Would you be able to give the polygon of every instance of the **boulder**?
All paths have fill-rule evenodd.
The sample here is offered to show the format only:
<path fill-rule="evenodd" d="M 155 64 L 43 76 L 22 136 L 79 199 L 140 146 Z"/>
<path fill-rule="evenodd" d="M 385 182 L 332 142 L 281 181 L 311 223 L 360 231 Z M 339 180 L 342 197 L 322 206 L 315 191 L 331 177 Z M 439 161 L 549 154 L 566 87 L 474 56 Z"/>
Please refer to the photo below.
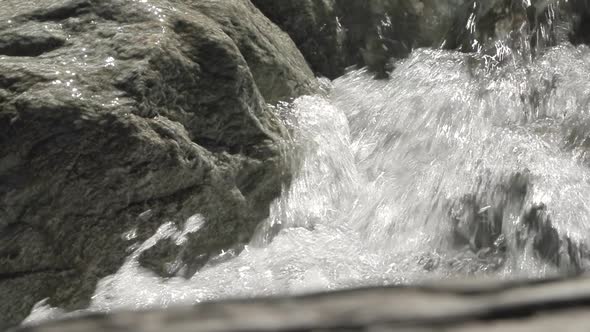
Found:
<path fill-rule="evenodd" d="M 343 48 L 343 33 L 337 15 L 334 0 L 311 0 L 289 1 L 261 0 L 252 0 L 255 6 L 259 8 L 264 14 L 288 33 L 301 51 L 315 73 L 333 79 L 339 77 L 344 73 L 345 62 L 342 56 Z"/>
<path fill-rule="evenodd" d="M 253 6 L 251 2 L 246 0 L 234 1 L 193 1 L 185 0 L 194 9 L 206 15 L 217 23 L 222 30 L 229 36 L 239 49 L 249 66 L 257 86 L 267 103 L 275 104 L 279 101 L 305 94 L 309 94 L 317 91 L 318 85 L 311 70 L 290 36 L 282 31 Z"/>
<path fill-rule="evenodd" d="M 291 176 L 283 151 L 285 129 L 267 104 L 316 91 L 316 80 L 292 41 L 246 0 L 201 1 L 53 0 L 4 0 L 0 9 L 0 298 L 0 321 L 11 324 L 21 321 L 37 301 L 50 297 L 49 303 L 69 310 L 87 306 L 97 280 L 116 271 L 130 252 L 165 222 L 183 223 L 196 215 L 204 221 L 184 242 L 192 254 L 174 258 L 195 270 L 217 251 L 247 242 L 258 223 L 268 215 L 268 207 Z M 144 256 L 151 265 L 163 264 L 167 256 L 156 250 L 152 257 L 148 251 Z"/>

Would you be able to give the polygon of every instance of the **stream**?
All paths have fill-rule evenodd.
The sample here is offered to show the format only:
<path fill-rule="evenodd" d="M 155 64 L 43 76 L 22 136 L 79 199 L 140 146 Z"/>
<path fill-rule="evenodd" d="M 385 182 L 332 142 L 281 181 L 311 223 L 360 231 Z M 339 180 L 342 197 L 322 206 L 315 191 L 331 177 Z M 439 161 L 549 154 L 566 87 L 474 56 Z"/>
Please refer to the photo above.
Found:
<path fill-rule="evenodd" d="M 160 238 L 174 236 L 179 242 L 187 232 L 198 231 L 202 218 L 194 215 L 182 231 L 167 223 L 128 258 L 119 272 L 100 281 L 89 309 L 67 315 L 124 308 L 137 310 L 228 298 L 307 293 L 363 286 L 409 284 L 464 277 L 506 278 L 539 277 L 578 272 L 586 268 L 585 244 L 590 227 L 590 93 L 590 48 L 562 43 L 533 58 L 511 53 L 511 49 L 499 48 L 496 55 L 468 54 L 452 51 L 417 49 L 406 59 L 398 60 L 389 80 L 375 80 L 365 69 L 353 70 L 332 82 L 323 80 L 325 95 L 307 96 L 276 107 L 291 132 L 290 150 L 298 171 L 291 185 L 271 207 L 271 216 L 263 223 L 249 245 L 241 253 L 225 252 L 188 280 L 180 278 L 163 279 L 140 267 L 136 260 L 139 253 Z M 65 315 L 61 310 L 38 302 L 25 324 Z"/>

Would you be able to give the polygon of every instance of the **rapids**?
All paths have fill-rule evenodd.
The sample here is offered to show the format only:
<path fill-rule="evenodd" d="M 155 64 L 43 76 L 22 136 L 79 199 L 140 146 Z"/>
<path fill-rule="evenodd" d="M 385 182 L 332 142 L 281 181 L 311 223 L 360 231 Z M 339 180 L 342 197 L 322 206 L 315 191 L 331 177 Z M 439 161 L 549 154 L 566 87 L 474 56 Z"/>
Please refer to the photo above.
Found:
<path fill-rule="evenodd" d="M 160 238 L 172 236 L 182 242 L 183 231 L 167 223 L 149 240 L 136 249 L 119 272 L 102 280 L 96 290 L 89 311 L 109 311 L 117 308 L 140 309 L 198 302 L 226 298 L 292 294 L 374 285 L 408 284 L 474 275 L 496 278 L 539 277 L 568 272 L 568 266 L 543 259 L 523 234 L 523 217 L 533 207 L 542 205 L 558 234 L 582 246 L 590 229 L 590 153 L 590 51 L 588 47 L 562 44 L 548 49 L 534 59 L 515 55 L 490 56 L 418 48 L 406 59 L 397 61 L 389 80 L 375 80 L 364 70 L 353 70 L 333 82 L 324 82 L 326 95 L 304 97 L 276 108 L 291 131 L 290 153 L 298 171 L 291 185 L 271 207 L 271 216 L 262 224 L 253 240 L 240 254 L 224 253 L 188 280 L 179 277 L 164 280 L 138 266 L 136 259 L 139 253 Z M 30 323 L 65 315 L 57 308 L 51 308 L 40 302 L 26 322 Z M 184 232 L 198 231 L 201 218 L 196 216 L 188 221 Z M 487 232 L 473 230 L 486 224 Z"/>

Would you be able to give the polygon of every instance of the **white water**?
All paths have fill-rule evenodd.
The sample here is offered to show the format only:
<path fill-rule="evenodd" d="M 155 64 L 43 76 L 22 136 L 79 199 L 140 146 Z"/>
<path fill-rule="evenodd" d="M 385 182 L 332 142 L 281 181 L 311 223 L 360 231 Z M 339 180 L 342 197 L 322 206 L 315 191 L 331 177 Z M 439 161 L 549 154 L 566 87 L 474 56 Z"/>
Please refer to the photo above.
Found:
<path fill-rule="evenodd" d="M 515 240 L 521 214 L 534 203 L 544 203 L 558 232 L 583 243 L 590 228 L 590 176 L 588 143 L 583 141 L 590 132 L 590 51 L 587 47 L 561 46 L 549 50 L 534 62 L 513 58 L 494 68 L 482 57 L 446 51 L 417 50 L 406 60 L 399 62 L 389 81 L 376 81 L 363 71 L 354 71 L 330 84 L 329 97 L 304 97 L 280 109 L 293 134 L 293 144 L 300 156 L 301 168 L 291 187 L 272 207 L 271 215 L 247 248 L 236 257 L 203 269 L 189 280 L 180 278 L 162 279 L 139 267 L 133 254 L 118 273 L 100 281 L 88 311 L 107 311 L 119 308 L 141 309 L 224 298 L 298 293 L 358 286 L 422 282 L 429 279 L 454 278 L 475 274 L 500 278 L 537 277 L 559 272 L 559 268 L 538 258 L 528 245 L 519 249 Z M 450 212 L 465 194 L 476 196 L 481 204 L 495 206 L 507 198 L 496 191 L 499 186 L 510 186 L 510 177 L 517 173 L 527 176 L 529 186 L 525 196 L 518 202 L 505 201 L 502 220 L 507 250 L 505 255 L 486 255 L 453 245 Z M 62 315 L 60 310 L 40 303 L 26 321 L 33 322 Z M 181 234 L 166 224 L 143 248 L 164 235 Z M 192 222 L 188 231 L 199 231 Z"/>

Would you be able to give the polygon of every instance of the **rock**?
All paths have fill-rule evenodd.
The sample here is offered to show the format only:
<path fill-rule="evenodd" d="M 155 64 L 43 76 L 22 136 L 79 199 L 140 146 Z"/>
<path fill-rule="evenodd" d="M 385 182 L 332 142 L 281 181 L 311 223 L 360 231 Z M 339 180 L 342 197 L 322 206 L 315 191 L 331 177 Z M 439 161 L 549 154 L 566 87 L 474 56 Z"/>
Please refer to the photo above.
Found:
<path fill-rule="evenodd" d="M 590 45 L 590 3 L 586 0 L 573 0 L 566 2 L 566 5 L 569 5 L 571 16 L 570 15 L 571 29 L 569 35 L 570 40 L 574 44 L 585 44 Z"/>
<path fill-rule="evenodd" d="M 578 275 L 587 272 L 590 267 L 590 251 L 584 243 L 579 243 L 574 241 L 566 235 L 561 233 L 554 227 L 545 205 L 541 204 L 536 204 L 528 208 L 522 217 L 520 227 L 517 234 L 517 244 L 522 251 L 528 245 L 541 260 L 552 264 L 561 270 L 563 275 Z"/>
<path fill-rule="evenodd" d="M 87 306 L 97 280 L 116 271 L 134 246 L 151 236 L 158 227 L 168 220 L 180 225 L 197 213 L 206 220 L 199 231 L 189 235 L 185 246 L 191 255 L 178 254 L 195 271 L 208 256 L 248 241 L 258 223 L 268 215 L 268 206 L 291 176 L 282 155 L 285 129 L 266 104 L 316 91 L 316 81 L 291 40 L 246 0 L 201 1 L 51 0 L 29 1 L 6 0 L 0 8 L 0 296 L 7 300 L 0 303 L 0 321 L 13 325 L 23 319 L 35 302 L 50 297 L 49 303 L 69 310 Z M 161 255 L 161 259 L 143 255 L 155 267 L 174 255 Z"/>
<path fill-rule="evenodd" d="M 534 185 L 528 170 L 507 175 L 499 178 L 482 178 L 478 186 L 480 191 L 466 195 L 448 203 L 448 208 L 452 233 L 450 239 L 456 249 L 466 249 L 472 253 L 484 257 L 484 261 L 489 261 L 499 268 L 506 262 L 506 255 L 513 253 L 532 252 L 535 257 L 559 269 L 563 275 L 576 275 L 587 272 L 590 267 L 590 251 L 585 244 L 571 239 L 568 235 L 558 231 L 554 226 L 547 208 L 543 203 L 527 203 L 527 194 Z M 511 225 L 510 216 L 518 217 L 515 230 Z"/>
<path fill-rule="evenodd" d="M 518 172 L 499 177 L 483 176 L 478 179 L 478 192 L 468 194 L 452 202 L 449 210 L 453 231 L 452 242 L 459 246 L 468 246 L 472 251 L 476 252 L 487 249 L 498 250 L 498 244 L 503 244 L 499 240 L 503 233 L 503 224 L 505 216 L 512 214 L 518 215 L 524 208 L 525 197 L 530 186 L 530 175 L 526 172 Z"/>
<path fill-rule="evenodd" d="M 497 41 L 520 52 L 525 56 L 533 56 L 548 46 L 552 46 L 569 38 L 581 44 L 588 37 L 585 29 L 590 13 L 586 0 L 568 1 L 557 0 L 533 1 L 528 5 L 518 1 L 504 0 L 350 0 L 316 1 L 310 0 L 294 2 L 263 0 L 254 0 L 255 4 L 270 18 L 291 35 L 316 73 L 332 78 L 341 75 L 345 68 L 353 65 L 366 66 L 375 73 L 378 78 L 386 77 L 393 68 L 389 62 L 391 58 L 405 58 L 413 49 L 423 47 L 455 49 L 465 52 L 479 52 L 494 56 L 498 55 Z M 326 60 L 330 60 L 330 66 L 325 65 Z"/>
<path fill-rule="evenodd" d="M 510 47 L 512 51 L 526 57 L 534 57 L 548 47 L 567 41 L 567 36 L 571 28 L 572 11 L 567 2 L 556 0 L 543 1 L 541 0 L 524 3 L 502 0 L 495 0 L 491 1 L 473 1 L 473 8 L 465 10 L 463 15 L 455 23 L 455 28 L 449 36 L 448 40 L 450 48 L 457 48 L 466 52 L 478 52 L 497 57 L 500 52 L 499 45 L 503 47 Z"/>
<path fill-rule="evenodd" d="M 334 79 L 342 75 L 346 64 L 342 56 L 344 36 L 337 15 L 334 0 L 310 0 L 288 1 L 262 0 L 252 0 L 255 6 L 259 8 L 264 14 L 288 33 L 301 51 L 315 73 L 319 75 Z"/>
<path fill-rule="evenodd" d="M 333 79 L 343 75 L 346 67 L 353 65 L 367 65 L 376 71 L 381 70 L 389 59 L 388 56 L 405 55 L 410 51 L 406 46 L 398 40 L 384 40 L 378 36 L 383 17 L 382 1 L 364 0 L 306 0 L 293 2 L 266 0 L 253 0 L 254 4 L 272 20 L 290 35 L 302 52 L 316 74 Z M 413 35 L 409 28 L 399 32 L 398 37 Z M 404 13 L 396 6 L 395 10 Z"/>
<path fill-rule="evenodd" d="M 367 66 L 382 78 L 388 69 L 388 62 L 391 57 L 400 58 L 407 56 L 413 47 L 438 46 L 443 44 L 447 31 L 451 28 L 456 8 L 463 4 L 464 0 L 425 1 L 407 0 L 333 0 L 285 2 L 268 0 L 253 0 L 254 4 L 292 37 L 316 73 L 329 78 L 335 78 L 343 74 L 346 67 L 353 65 Z"/>
<path fill-rule="evenodd" d="M 218 23 L 221 28 L 237 45 L 248 64 L 258 88 L 264 97 L 267 103 L 274 104 L 279 101 L 305 94 L 316 92 L 319 86 L 304 58 L 291 39 L 287 34 L 281 31 L 248 1 L 187 1 L 190 6 L 203 13 Z"/>
<path fill-rule="evenodd" d="M 590 300 L 590 281 L 586 277 L 577 279 L 512 281 L 461 280 L 453 282 L 439 281 L 433 285 L 367 288 L 292 297 L 226 301 L 200 304 L 193 307 L 154 310 L 141 312 L 121 312 L 106 314 L 97 314 L 16 329 L 15 332 L 72 332 L 76 331 L 99 332 L 122 331 L 179 331 L 352 331 L 545 331 L 554 331 L 565 326 L 571 331 L 586 331 L 590 320 L 590 310 L 587 305 Z"/>

